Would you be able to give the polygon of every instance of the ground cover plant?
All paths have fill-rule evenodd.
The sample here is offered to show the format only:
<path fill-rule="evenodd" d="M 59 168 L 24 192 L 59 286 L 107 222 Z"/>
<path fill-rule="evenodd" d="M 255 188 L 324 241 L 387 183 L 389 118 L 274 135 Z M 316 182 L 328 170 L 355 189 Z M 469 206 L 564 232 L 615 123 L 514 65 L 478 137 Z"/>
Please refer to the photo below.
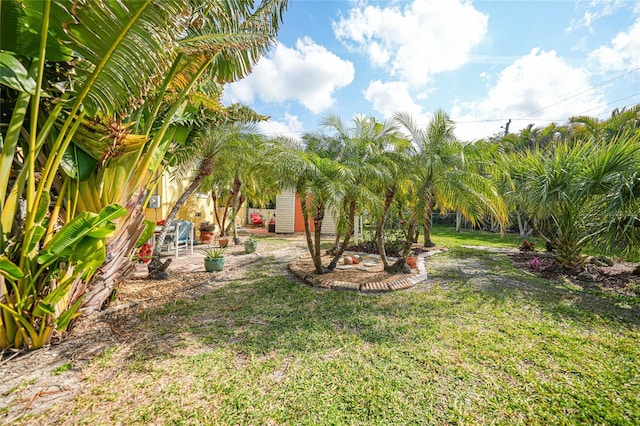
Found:
<path fill-rule="evenodd" d="M 462 247 L 503 245 L 485 233 L 466 234 L 469 240 L 447 242 L 451 250 L 426 260 L 429 280 L 410 291 L 371 295 L 314 289 L 286 276 L 277 258 L 266 258 L 226 285 L 193 296 L 176 288 L 179 298 L 156 307 L 147 308 L 136 315 L 113 318 L 112 327 L 122 337 L 82 367 L 82 389 L 74 401 L 45 412 L 39 422 L 78 424 L 100 423 L 263 424 L 507 424 L 633 424 L 640 421 L 640 399 L 638 395 L 640 314 L 637 308 L 623 307 L 598 292 L 579 292 L 570 285 L 547 280 L 514 268 L 511 259 L 502 254 Z M 433 237 L 437 245 L 443 240 L 435 229 Z M 24 417 L 14 423 L 27 423 L 37 419 Z M 57 378 L 74 372 L 57 370 Z"/>

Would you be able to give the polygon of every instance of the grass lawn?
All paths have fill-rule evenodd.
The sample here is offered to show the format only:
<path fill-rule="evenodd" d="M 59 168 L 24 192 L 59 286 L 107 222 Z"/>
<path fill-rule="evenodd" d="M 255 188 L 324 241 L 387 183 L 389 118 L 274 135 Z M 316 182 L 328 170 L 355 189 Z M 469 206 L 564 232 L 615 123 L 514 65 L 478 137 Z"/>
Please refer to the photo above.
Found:
<path fill-rule="evenodd" d="M 458 247 L 462 244 L 515 247 L 522 239 L 508 240 L 482 233 L 443 235 L 435 228 L 434 242 L 453 248 L 428 260 L 429 282 L 414 290 L 376 295 L 313 289 L 275 272 L 268 261 L 248 271 L 244 278 L 196 299 L 187 296 L 153 311 L 145 311 L 132 333 L 163 338 L 131 346 L 126 340 L 100 354 L 84 371 L 84 391 L 74 402 L 55 413 L 56 424 L 132 423 L 177 424 L 382 424 L 640 424 L 640 333 L 638 313 L 615 304 L 604 295 L 581 293 L 513 269 L 507 257 Z"/>

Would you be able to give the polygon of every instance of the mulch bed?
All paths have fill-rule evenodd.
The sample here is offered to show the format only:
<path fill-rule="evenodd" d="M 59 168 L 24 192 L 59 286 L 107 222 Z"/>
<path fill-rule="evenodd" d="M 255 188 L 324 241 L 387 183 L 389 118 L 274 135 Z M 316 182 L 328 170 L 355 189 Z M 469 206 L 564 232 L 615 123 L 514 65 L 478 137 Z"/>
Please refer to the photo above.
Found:
<path fill-rule="evenodd" d="M 634 297 L 640 297 L 640 276 L 632 274 L 637 265 L 629 262 L 615 261 L 613 266 L 609 267 L 598 266 L 587 263 L 584 270 L 593 279 L 589 280 L 587 275 L 580 276 L 580 271 L 573 271 L 562 268 L 556 264 L 551 253 L 543 252 L 522 252 L 509 255 L 517 268 L 529 271 L 541 277 L 558 282 L 570 282 L 586 289 L 591 288 L 598 288 L 604 291 L 611 293 Z M 531 266 L 531 260 L 534 256 L 541 264 L 535 268 Z"/>

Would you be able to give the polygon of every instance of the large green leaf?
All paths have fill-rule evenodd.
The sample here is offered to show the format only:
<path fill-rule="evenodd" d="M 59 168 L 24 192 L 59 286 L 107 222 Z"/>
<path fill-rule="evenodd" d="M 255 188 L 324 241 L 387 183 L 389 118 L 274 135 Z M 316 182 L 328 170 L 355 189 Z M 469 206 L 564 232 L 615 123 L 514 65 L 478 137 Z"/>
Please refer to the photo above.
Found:
<path fill-rule="evenodd" d="M 50 262 L 57 257 L 66 258 L 72 255 L 76 247 L 85 237 L 94 238 L 101 238 L 105 236 L 105 228 L 113 230 L 113 221 L 118 218 L 128 213 L 127 210 L 119 205 L 115 204 L 105 207 L 98 215 L 87 212 L 83 212 L 73 219 L 59 230 L 45 246 L 43 251 L 38 258 L 38 263 L 43 264 Z"/>
<path fill-rule="evenodd" d="M 97 167 L 97 160 L 76 145 L 72 143 L 67 149 L 61 162 L 61 166 L 65 173 L 72 178 L 82 181 L 86 180 Z"/>
<path fill-rule="evenodd" d="M 44 2 L 40 0 L 3 0 L 1 5 L 0 22 L 0 50 L 13 52 L 21 56 L 32 58 L 37 57 L 39 53 L 40 39 L 39 31 L 41 27 Z M 73 3 L 69 0 L 58 0 L 52 2 L 49 18 L 49 27 L 46 50 L 46 59 L 54 62 L 71 60 L 72 52 L 64 43 L 65 36 L 63 26 L 69 19 L 69 13 L 67 9 Z"/>
<path fill-rule="evenodd" d="M 26 92 L 32 95 L 35 95 L 37 85 L 35 80 L 29 74 L 27 70 L 15 56 L 8 52 L 4 52 L 0 51 L 0 83 L 13 89 L 20 92 Z"/>
<path fill-rule="evenodd" d="M 61 314 L 55 321 L 56 326 L 56 330 L 61 331 L 66 329 L 71 321 L 76 317 L 80 315 L 79 308 L 83 298 L 80 298 L 70 307 Z"/>
<path fill-rule="evenodd" d="M 147 93 L 157 85 L 170 66 L 175 55 L 175 36 L 181 33 L 186 3 L 179 0 L 166 0 L 153 2 L 149 0 L 131 0 L 125 1 L 105 0 L 76 3 L 72 11 L 75 21 L 67 26 L 72 42 L 71 47 L 84 59 L 78 69 L 78 83 L 80 87 L 89 78 L 95 68 L 105 60 L 104 66 L 94 82 L 83 104 L 90 117 L 99 113 L 111 116 L 129 110 L 132 105 L 142 100 Z"/>
<path fill-rule="evenodd" d="M 155 231 L 156 223 L 152 221 L 148 220 L 144 220 L 144 223 L 145 229 L 136 244 L 136 248 L 141 246 L 152 237 Z"/>
<path fill-rule="evenodd" d="M 17 280 L 23 277 L 24 275 L 21 269 L 16 265 L 9 259 L 4 255 L 0 255 L 0 274 L 7 278 L 11 280 Z"/>

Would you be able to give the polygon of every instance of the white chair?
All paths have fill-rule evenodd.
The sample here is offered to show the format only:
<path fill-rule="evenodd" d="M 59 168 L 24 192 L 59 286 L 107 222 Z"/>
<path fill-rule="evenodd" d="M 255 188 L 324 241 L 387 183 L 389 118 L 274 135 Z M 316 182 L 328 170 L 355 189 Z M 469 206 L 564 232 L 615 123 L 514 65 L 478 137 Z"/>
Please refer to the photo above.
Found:
<path fill-rule="evenodd" d="M 172 224 L 172 229 L 167 234 L 165 241 L 167 245 L 167 250 L 171 253 L 175 249 L 175 257 L 178 258 L 180 248 L 190 249 L 190 254 L 193 254 L 194 234 L 194 226 L 193 222 L 181 220 L 174 220 Z"/>

